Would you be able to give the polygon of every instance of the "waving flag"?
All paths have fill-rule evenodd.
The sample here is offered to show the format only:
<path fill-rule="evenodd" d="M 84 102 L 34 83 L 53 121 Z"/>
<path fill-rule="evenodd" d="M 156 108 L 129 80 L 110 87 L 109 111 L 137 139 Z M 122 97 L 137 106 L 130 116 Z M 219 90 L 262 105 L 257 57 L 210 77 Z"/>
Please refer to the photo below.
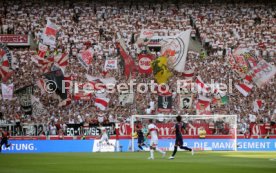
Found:
<path fill-rule="evenodd" d="M 250 84 L 240 83 L 239 84 L 235 84 L 236 89 L 244 96 L 246 96 L 244 97 L 248 96 L 251 91 L 253 87 L 254 86 Z"/>
<path fill-rule="evenodd" d="M 167 66 L 167 58 L 163 56 L 156 59 L 157 60 L 152 61 L 151 66 L 152 67 L 154 76 L 158 84 L 165 83 L 167 83 L 168 79 L 172 76 L 172 74 L 169 70 Z"/>
<path fill-rule="evenodd" d="M 0 77 L 4 83 L 5 82 L 11 77 L 11 76 L 13 72 L 12 67 L 11 69 L 12 59 L 12 55 L 7 47 L 1 43 L 0 44 Z"/>
<path fill-rule="evenodd" d="M 260 60 L 258 64 L 249 71 L 248 75 L 250 75 L 251 76 L 254 83 L 259 87 L 261 87 L 267 83 L 270 79 L 274 78 L 274 77 L 276 73 L 276 67 L 272 65 L 264 60 Z"/>
<path fill-rule="evenodd" d="M 48 46 L 41 43 L 39 43 L 38 50 L 38 55 L 40 58 L 44 58 L 47 52 L 48 48 Z"/>
<path fill-rule="evenodd" d="M 195 82 L 197 84 L 195 86 L 197 91 L 199 92 L 203 92 L 207 93 L 210 89 L 208 85 L 203 82 L 200 76 L 197 76 L 197 78 Z"/>
<path fill-rule="evenodd" d="M 55 24 L 49 20 L 47 20 L 47 24 L 42 37 L 43 40 L 43 44 L 53 46 L 51 47 L 55 47 L 56 41 L 56 37 L 58 30 L 59 27 Z"/>
<path fill-rule="evenodd" d="M 79 61 L 84 68 L 88 69 L 90 64 L 91 64 L 91 63 L 93 59 L 93 51 L 92 49 L 88 49 L 83 52 L 79 54 L 78 53 L 78 57 Z"/>
<path fill-rule="evenodd" d="M 136 68 L 135 65 L 133 58 L 127 53 L 125 44 L 123 39 L 121 39 L 120 38 L 119 43 L 116 44 L 118 45 L 116 45 L 119 50 L 120 54 L 124 61 L 124 72 L 125 76 L 129 77 L 132 72 L 133 74 L 133 72 L 135 69 Z"/>
<path fill-rule="evenodd" d="M 180 72 L 184 72 L 184 68 L 185 66 L 188 49 L 191 31 L 192 30 L 187 30 L 187 31 L 180 33 L 176 38 L 172 39 L 168 39 L 166 43 L 162 46 L 162 55 L 167 56 L 168 58 L 168 62 L 169 66 L 173 67 L 175 71 Z"/>
<path fill-rule="evenodd" d="M 199 96 L 198 101 L 196 105 L 197 116 L 198 115 L 210 115 L 211 113 L 210 105 L 211 99 L 208 98 L 204 96 L 200 95 Z"/>
<path fill-rule="evenodd" d="M 264 100 L 258 99 L 256 99 L 253 103 L 253 110 L 254 112 L 258 112 L 260 110 L 264 108 Z"/>
<path fill-rule="evenodd" d="M 14 86 L 13 84 L 8 84 L 10 85 L 4 84 L 2 82 L 1 86 L 2 90 L 2 96 L 3 100 L 7 100 L 5 99 L 10 100 L 13 98 L 13 94 Z"/>
<path fill-rule="evenodd" d="M 101 110 L 106 110 L 108 106 L 109 100 L 109 98 L 96 98 L 95 101 L 95 106 Z"/>
<path fill-rule="evenodd" d="M 65 70 L 65 69 L 68 64 L 68 60 L 69 58 L 67 53 L 62 53 L 58 54 L 58 55 L 54 57 L 55 64 L 61 69 L 64 74 Z"/>
<path fill-rule="evenodd" d="M 184 71 L 182 75 L 184 75 L 182 76 L 186 78 L 184 79 L 189 79 L 193 78 L 194 74 L 194 68 L 189 70 Z"/>

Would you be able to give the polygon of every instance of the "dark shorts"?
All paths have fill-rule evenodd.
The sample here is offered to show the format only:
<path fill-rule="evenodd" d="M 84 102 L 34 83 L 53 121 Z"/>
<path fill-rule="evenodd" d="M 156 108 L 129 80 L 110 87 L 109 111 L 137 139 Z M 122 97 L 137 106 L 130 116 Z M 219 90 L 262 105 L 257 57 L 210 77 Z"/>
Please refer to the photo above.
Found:
<path fill-rule="evenodd" d="M 144 138 L 140 137 L 138 137 L 138 144 L 143 144 L 144 142 Z"/>
<path fill-rule="evenodd" d="M 2 138 L 1 142 L 1 146 L 5 144 L 6 145 L 8 145 L 8 139 L 6 138 Z"/>
<path fill-rule="evenodd" d="M 182 137 L 176 137 L 175 144 L 175 145 L 179 146 L 183 146 L 183 141 Z"/>

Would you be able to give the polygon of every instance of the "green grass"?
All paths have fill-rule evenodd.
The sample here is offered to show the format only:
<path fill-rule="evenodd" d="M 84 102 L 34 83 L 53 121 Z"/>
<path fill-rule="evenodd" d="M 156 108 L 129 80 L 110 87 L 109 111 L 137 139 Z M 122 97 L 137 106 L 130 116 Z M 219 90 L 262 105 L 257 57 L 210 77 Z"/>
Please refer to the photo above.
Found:
<path fill-rule="evenodd" d="M 160 153 L 155 153 L 155 160 L 147 160 L 149 153 L 147 152 L 141 152 L 137 153 L 70 153 L 24 154 L 0 154 L 0 173 L 82 173 L 84 172 L 103 173 L 174 173 L 178 172 L 185 173 L 256 173 L 276 173 L 276 156 L 276 152 L 198 152 L 193 156 L 187 152 L 178 152 L 176 156 L 175 160 L 162 159 Z M 275 159 L 274 161 L 269 160 L 271 159 Z M 170 152 L 166 155 L 169 156 Z"/>

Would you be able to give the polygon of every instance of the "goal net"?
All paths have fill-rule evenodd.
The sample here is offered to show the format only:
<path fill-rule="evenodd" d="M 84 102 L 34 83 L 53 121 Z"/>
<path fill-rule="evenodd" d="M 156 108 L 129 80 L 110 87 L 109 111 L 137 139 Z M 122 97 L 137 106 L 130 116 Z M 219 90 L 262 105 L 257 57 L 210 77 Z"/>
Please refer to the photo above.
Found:
<path fill-rule="evenodd" d="M 237 151 L 237 115 L 181 115 L 184 126 L 182 132 L 184 145 L 186 145 L 197 150 L 230 151 Z M 173 150 L 175 139 L 175 135 L 172 130 L 175 125 L 177 115 L 166 115 L 160 114 L 158 115 L 132 115 L 131 118 L 132 135 L 131 146 L 131 151 L 138 151 L 138 143 L 136 131 L 138 129 L 142 130 L 144 134 L 146 144 L 149 144 L 150 136 L 148 140 L 146 136 L 148 132 L 147 128 L 149 123 L 149 119 L 152 119 L 158 129 L 159 138 L 158 147 L 164 150 L 168 150 L 169 151 Z M 148 145 L 144 146 L 145 150 L 149 150 L 147 146 Z"/>

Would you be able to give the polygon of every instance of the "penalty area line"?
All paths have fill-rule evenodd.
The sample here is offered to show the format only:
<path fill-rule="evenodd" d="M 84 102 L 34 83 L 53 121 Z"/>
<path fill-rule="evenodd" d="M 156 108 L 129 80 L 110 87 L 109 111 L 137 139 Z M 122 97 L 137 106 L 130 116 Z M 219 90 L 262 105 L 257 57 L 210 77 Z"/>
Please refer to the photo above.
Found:
<path fill-rule="evenodd" d="M 268 159 L 271 161 L 276 161 L 276 158 L 270 158 L 272 159 Z"/>

